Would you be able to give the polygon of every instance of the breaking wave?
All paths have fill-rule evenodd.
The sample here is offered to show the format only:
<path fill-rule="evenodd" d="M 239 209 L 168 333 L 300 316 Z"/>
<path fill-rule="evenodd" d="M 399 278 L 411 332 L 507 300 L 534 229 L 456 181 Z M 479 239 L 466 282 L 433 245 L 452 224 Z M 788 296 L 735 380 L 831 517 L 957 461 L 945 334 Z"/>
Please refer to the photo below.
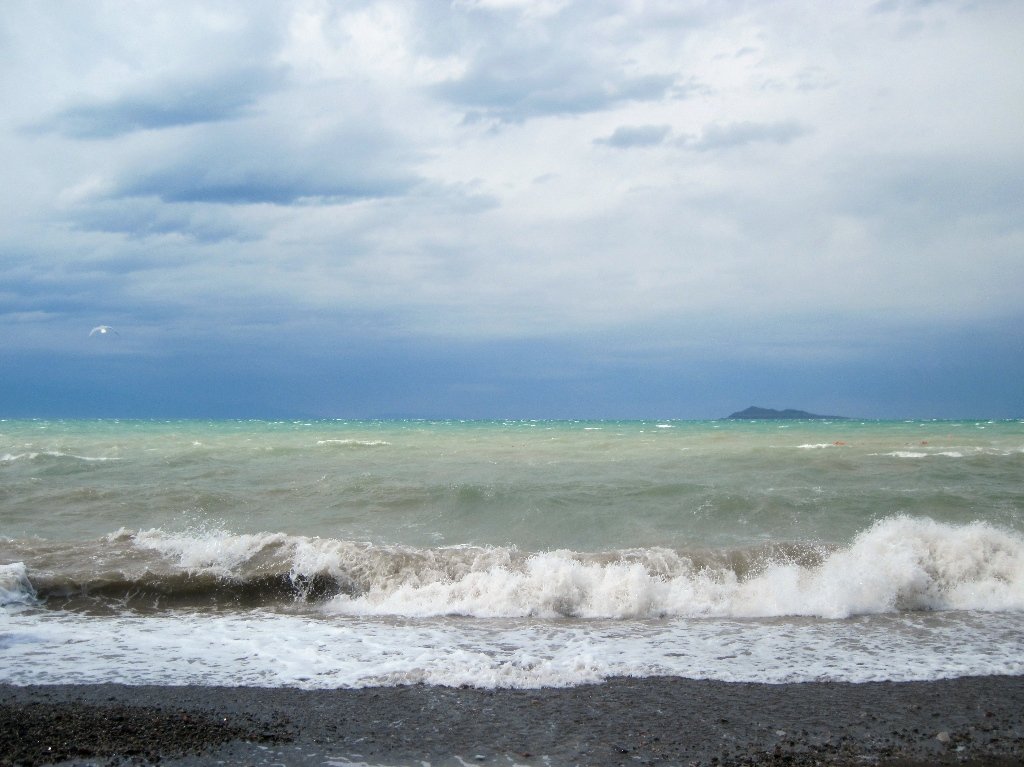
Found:
<path fill-rule="evenodd" d="M 794 543 L 741 549 L 684 551 L 654 548 L 585 553 L 567 550 L 523 552 L 514 547 L 476 547 L 420 548 L 269 533 L 241 535 L 220 530 L 183 533 L 120 530 L 104 539 L 105 556 L 83 557 L 83 566 L 37 573 L 14 564 L 0 567 L 0 597 L 24 604 L 36 598 L 62 608 L 84 599 L 140 609 L 209 604 L 289 606 L 304 603 L 325 614 L 422 617 L 437 616 L 633 619 L 676 617 L 734 617 L 815 616 L 835 619 L 864 614 L 935 610 L 1024 611 L 1024 536 L 983 523 L 951 525 L 924 518 L 899 516 L 880 520 L 843 547 Z"/>
<path fill-rule="evenodd" d="M 0 566 L 0 606 L 19 605 L 27 605 L 36 602 L 36 592 L 28 578 L 26 566 L 21 561 Z"/>

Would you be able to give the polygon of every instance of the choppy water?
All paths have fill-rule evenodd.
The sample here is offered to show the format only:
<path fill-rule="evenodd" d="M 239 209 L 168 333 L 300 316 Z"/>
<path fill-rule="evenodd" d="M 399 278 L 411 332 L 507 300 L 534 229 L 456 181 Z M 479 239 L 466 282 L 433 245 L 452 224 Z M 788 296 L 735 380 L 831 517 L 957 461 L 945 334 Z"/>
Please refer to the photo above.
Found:
<path fill-rule="evenodd" d="M 0 421 L 0 680 L 19 683 L 92 681 L 330 686 L 416 683 L 510 686 L 573 685 L 613 675 L 662 675 L 758 681 L 912 679 L 1024 671 L 1024 422 L 419 422 L 231 422 Z"/>

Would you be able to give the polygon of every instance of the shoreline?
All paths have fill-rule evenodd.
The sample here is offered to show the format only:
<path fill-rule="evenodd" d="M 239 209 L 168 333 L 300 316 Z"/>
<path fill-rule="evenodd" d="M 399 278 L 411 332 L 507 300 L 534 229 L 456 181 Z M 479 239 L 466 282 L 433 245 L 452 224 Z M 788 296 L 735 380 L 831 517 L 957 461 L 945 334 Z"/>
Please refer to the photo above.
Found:
<path fill-rule="evenodd" d="M 228 763 L 310 765 L 357 763 L 373 765 L 451 764 L 584 765 L 682 764 L 717 765 L 837 765 L 1024 764 L 1024 676 L 991 676 L 915 682 L 765 684 L 695 680 L 674 677 L 616 678 L 590 686 L 517 690 L 417 686 L 319 690 L 241 687 L 85 685 L 0 686 L 0 764 L 160 764 L 201 766 Z"/>

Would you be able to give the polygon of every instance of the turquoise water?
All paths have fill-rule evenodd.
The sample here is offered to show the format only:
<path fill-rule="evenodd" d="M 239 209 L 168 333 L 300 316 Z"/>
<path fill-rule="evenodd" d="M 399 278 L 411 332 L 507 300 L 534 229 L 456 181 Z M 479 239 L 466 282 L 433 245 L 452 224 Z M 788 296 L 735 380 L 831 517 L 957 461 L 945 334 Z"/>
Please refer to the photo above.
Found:
<path fill-rule="evenodd" d="M 984 520 L 1020 531 L 1024 467 L 1024 425 L 1020 422 L 482 422 L 6 422 L 0 423 L 0 516 L 5 537 L 63 539 L 104 535 L 122 527 L 179 530 L 206 524 L 249 533 L 273 531 L 415 545 L 513 544 L 531 551 L 565 547 L 598 550 L 636 546 L 734 546 L 777 540 L 844 542 L 878 519 L 897 514 L 921 515 L 945 522 Z"/>
<path fill-rule="evenodd" d="M 0 421 L 0 603 L 0 677 L 8 680 L 172 682 L 325 686 L 421 682 L 513 686 L 581 683 L 614 674 L 671 674 L 754 680 L 914 678 L 1024 670 L 1024 422 L 870 422 L 836 421 L 581 422 L 341 421 L 286 422 Z M 156 652 L 161 663 L 139 662 Z"/>

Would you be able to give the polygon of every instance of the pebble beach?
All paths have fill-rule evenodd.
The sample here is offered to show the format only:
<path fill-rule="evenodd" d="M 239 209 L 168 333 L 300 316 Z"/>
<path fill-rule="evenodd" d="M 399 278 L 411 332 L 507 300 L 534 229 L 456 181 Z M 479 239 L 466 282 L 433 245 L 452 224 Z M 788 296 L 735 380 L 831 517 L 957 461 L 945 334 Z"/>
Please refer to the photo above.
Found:
<path fill-rule="evenodd" d="M 918 682 L 761 684 L 690 680 L 681 678 L 613 679 L 601 684 L 559 689 L 497 690 L 427 686 L 324 690 L 182 686 L 61 685 L 0 687 L 0 765 L 76 764 L 267 765 L 581 765 L 912 765 L 957 764 L 1014 765 L 1024 763 L 1024 676 L 997 676 Z"/>

